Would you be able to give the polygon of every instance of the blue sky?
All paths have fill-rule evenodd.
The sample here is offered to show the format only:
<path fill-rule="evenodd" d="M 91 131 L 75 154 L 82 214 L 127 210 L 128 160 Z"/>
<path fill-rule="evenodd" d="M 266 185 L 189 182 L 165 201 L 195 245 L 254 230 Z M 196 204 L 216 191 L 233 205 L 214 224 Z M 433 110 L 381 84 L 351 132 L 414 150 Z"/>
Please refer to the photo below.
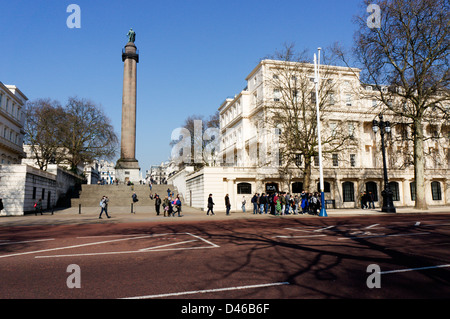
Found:
<path fill-rule="evenodd" d="M 163 1 L 141 0 L 15 0 L 2 2 L 0 9 L 0 28 L 2 36 L 0 59 L 0 81 L 6 84 L 15 84 L 29 99 L 50 98 L 65 103 L 68 97 L 88 98 L 102 106 L 120 139 L 123 68 L 121 51 L 127 41 L 126 33 L 132 27 L 136 33 L 136 44 L 140 53 L 140 61 L 138 65 L 137 132 L 136 157 L 139 161 L 143 173 L 152 166 L 168 159 L 171 149 L 169 145 L 172 131 L 182 125 L 188 115 L 200 114 L 206 117 L 214 113 L 225 99 L 238 93 L 246 86 L 245 78 L 262 58 L 282 48 L 284 43 L 295 43 L 297 50 L 309 49 L 313 53 L 319 46 L 324 48 L 336 42 L 350 48 L 356 26 L 352 22 L 353 16 L 361 12 L 361 0 L 319 0 L 315 1 L 295 0 L 226 0 L 175 0 Z M 81 9 L 81 28 L 69 29 L 65 23 L 70 14 L 65 11 L 70 4 L 77 4 Z"/>

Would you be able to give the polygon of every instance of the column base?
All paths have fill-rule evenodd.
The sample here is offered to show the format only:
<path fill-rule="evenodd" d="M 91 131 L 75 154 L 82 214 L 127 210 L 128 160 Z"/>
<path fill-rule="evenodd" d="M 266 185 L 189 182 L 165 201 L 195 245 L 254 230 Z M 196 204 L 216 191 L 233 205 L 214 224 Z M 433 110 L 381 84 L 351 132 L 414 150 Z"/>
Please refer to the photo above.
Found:
<path fill-rule="evenodd" d="M 120 181 L 118 182 L 123 182 L 128 183 L 126 182 L 138 183 L 141 179 L 140 169 L 138 161 L 135 159 L 119 159 L 116 164 L 116 178 Z"/>

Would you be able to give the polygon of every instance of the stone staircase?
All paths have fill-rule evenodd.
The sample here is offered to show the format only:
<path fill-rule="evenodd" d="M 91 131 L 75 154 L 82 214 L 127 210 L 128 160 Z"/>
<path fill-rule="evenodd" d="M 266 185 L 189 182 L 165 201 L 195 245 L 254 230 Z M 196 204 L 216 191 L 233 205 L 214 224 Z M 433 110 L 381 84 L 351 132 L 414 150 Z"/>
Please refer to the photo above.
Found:
<path fill-rule="evenodd" d="M 154 199 L 150 199 L 150 189 L 148 185 L 135 185 L 131 186 L 121 185 L 93 185 L 83 184 L 78 198 L 71 198 L 71 207 L 78 207 L 80 203 L 84 207 L 99 207 L 99 202 L 103 196 L 107 196 L 109 199 L 108 207 L 127 207 L 131 205 L 133 192 L 135 192 L 139 200 L 137 205 L 142 206 L 154 206 Z M 162 201 L 167 195 L 167 189 L 170 188 L 175 195 L 178 195 L 177 190 L 173 185 L 166 185 L 153 185 L 151 193 L 154 195 L 158 194 Z M 184 200 L 180 197 L 182 201 Z"/>

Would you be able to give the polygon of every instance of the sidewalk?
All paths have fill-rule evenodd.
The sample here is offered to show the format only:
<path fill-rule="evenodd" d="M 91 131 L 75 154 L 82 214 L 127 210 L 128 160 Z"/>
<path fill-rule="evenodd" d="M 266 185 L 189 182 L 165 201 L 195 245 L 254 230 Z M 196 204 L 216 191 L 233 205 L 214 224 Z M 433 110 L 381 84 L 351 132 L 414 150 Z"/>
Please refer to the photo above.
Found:
<path fill-rule="evenodd" d="M 100 211 L 100 207 L 81 207 L 81 215 L 78 207 L 73 207 L 59 210 L 55 210 L 53 215 L 49 212 L 36 216 L 32 214 L 21 216 L 16 216 L 0 217 L 0 227 L 11 226 L 63 225 L 72 224 L 120 223 L 158 222 L 165 223 L 188 221 L 205 221 L 214 220 L 247 219 L 282 218 L 327 218 L 310 215 L 296 215 L 274 216 L 269 214 L 255 215 L 250 212 L 242 213 L 242 211 L 233 212 L 227 217 L 224 211 L 215 212 L 215 216 L 207 216 L 205 211 L 198 209 L 184 206 L 182 210 L 182 217 L 178 217 L 177 213 L 174 217 L 164 217 L 162 210 L 160 216 L 156 216 L 156 214 L 154 206 L 135 206 L 135 213 L 131 214 L 131 206 L 129 207 L 110 207 L 107 212 L 111 217 L 109 220 L 104 213 L 101 220 L 98 218 Z M 381 212 L 381 208 L 364 210 L 360 209 L 328 209 L 327 212 L 328 217 L 358 216 L 396 215 L 393 214 Z M 413 208 L 397 208 L 397 214 L 416 214 L 439 213 L 450 213 L 450 207 L 433 207 L 424 212 Z"/>

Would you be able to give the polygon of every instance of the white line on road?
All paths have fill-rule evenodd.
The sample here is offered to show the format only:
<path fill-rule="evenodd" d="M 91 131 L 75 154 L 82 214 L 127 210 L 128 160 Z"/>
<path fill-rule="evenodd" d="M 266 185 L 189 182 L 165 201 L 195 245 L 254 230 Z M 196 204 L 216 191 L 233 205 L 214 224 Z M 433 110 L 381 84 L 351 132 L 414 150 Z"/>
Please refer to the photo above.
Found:
<path fill-rule="evenodd" d="M 187 295 L 192 294 L 211 293 L 225 291 L 237 290 L 246 289 L 250 289 L 270 287 L 284 285 L 288 285 L 291 283 L 287 282 L 279 282 L 277 283 L 272 283 L 255 285 L 241 286 L 225 288 L 211 289 L 203 290 L 191 291 L 172 293 L 153 295 L 142 296 L 123 298 L 120 299 L 145 299 L 160 298 L 176 296 Z"/>
<path fill-rule="evenodd" d="M 422 233 L 403 234 L 381 235 L 367 236 L 342 237 L 337 239 L 339 240 L 358 239 L 368 238 L 372 238 L 389 237 L 395 237 L 410 236 L 419 235 L 423 235 L 432 234 L 428 232 L 424 232 Z"/>
<path fill-rule="evenodd" d="M 385 275 L 386 274 L 396 273 L 405 272 L 415 271 L 433 269 L 442 268 L 446 268 L 450 267 L 450 264 L 445 264 L 447 265 L 442 265 L 425 267 L 413 268 L 396 270 L 379 272 L 379 274 Z"/>
<path fill-rule="evenodd" d="M 60 250 L 75 248 L 83 247 L 87 246 L 98 245 L 108 243 L 121 241 L 128 240 L 138 239 L 151 237 L 151 235 L 147 235 L 147 236 L 136 237 L 120 239 L 105 241 L 90 243 L 83 244 L 70 246 L 54 248 L 46 249 L 41 250 L 18 253 L 0 256 L 0 258 L 3 258 L 17 256 L 32 254 L 36 254 L 37 253 L 53 251 Z"/>
<path fill-rule="evenodd" d="M 328 236 L 324 234 L 320 234 L 318 235 L 313 235 L 297 236 L 274 236 L 274 238 L 306 238 L 315 237 L 319 237 Z"/>
<path fill-rule="evenodd" d="M 199 240 L 195 239 L 193 240 L 192 240 L 180 242 L 168 244 L 152 247 L 147 248 L 139 249 L 139 251 L 147 251 L 159 248 L 171 246 L 178 245 L 191 242 L 197 241 Z"/>
<path fill-rule="evenodd" d="M 375 224 L 365 227 L 365 229 L 369 229 L 377 226 L 380 224 Z"/>

